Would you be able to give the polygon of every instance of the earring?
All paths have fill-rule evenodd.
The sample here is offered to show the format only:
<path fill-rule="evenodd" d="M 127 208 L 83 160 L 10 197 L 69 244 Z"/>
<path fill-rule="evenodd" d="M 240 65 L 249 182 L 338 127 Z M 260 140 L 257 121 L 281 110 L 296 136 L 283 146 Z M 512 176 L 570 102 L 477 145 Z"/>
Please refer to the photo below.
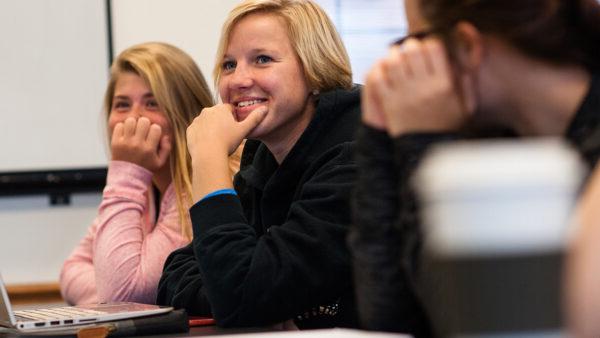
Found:
<path fill-rule="evenodd" d="M 319 94 L 319 90 L 317 89 L 315 89 L 311 92 L 313 96 L 317 96 Z"/>

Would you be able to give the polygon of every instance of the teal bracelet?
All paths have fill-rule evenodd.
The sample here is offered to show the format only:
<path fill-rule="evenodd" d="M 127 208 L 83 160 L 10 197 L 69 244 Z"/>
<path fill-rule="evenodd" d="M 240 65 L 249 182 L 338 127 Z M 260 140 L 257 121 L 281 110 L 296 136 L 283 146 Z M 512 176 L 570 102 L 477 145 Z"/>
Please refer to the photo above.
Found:
<path fill-rule="evenodd" d="M 237 195 L 236 191 L 233 189 L 219 189 L 221 190 L 214 191 L 210 193 L 203 197 L 200 201 L 202 201 L 208 198 L 219 195 L 226 195 L 224 194 L 233 195 Z"/>

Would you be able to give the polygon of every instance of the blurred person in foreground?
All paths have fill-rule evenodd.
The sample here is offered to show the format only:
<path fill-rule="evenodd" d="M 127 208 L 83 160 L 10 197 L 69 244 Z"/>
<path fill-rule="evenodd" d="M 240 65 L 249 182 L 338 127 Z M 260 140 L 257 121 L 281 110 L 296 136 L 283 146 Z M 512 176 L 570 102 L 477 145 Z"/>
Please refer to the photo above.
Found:
<path fill-rule="evenodd" d="M 354 224 L 349 240 L 352 252 L 360 323 L 366 329 L 406 332 L 422 337 L 433 336 L 432 328 L 423 303 L 418 277 L 428 272 L 421 270 L 422 238 L 419 207 L 409 181 L 425 151 L 433 144 L 461 139 L 509 135 L 513 137 L 562 136 L 580 152 L 590 167 L 595 165 L 600 154 L 600 52 L 600 5 L 594 0 L 455 0 L 405 0 L 410 35 L 393 44 L 387 56 L 376 63 L 367 75 L 363 97 L 362 126 L 359 131 L 357 160 L 359 176 L 354 203 Z"/>

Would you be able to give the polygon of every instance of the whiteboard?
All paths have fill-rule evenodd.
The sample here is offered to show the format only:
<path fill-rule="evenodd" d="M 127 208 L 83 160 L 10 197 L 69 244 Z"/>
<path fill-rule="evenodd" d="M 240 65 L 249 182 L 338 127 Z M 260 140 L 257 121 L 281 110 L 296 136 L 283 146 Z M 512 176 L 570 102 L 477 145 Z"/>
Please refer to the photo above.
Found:
<path fill-rule="evenodd" d="M 119 0 L 112 2 L 113 43 L 115 55 L 131 45 L 149 41 L 160 41 L 169 43 L 181 49 L 190 55 L 198 65 L 211 89 L 213 89 L 212 69 L 214 65 L 221 27 L 229 12 L 241 0 Z"/>
<path fill-rule="evenodd" d="M 109 45 L 106 0 L 1 0 L 0 5 L 0 156 L 0 172 L 41 171 L 105 167 L 107 163 L 107 154 L 105 126 L 102 110 L 103 95 L 108 78 L 109 56 Z"/>

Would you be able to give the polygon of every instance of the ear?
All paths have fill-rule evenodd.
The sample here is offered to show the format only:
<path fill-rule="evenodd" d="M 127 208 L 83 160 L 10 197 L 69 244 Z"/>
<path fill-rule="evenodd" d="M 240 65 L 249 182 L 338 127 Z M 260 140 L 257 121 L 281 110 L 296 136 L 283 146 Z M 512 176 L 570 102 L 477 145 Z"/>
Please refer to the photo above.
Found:
<path fill-rule="evenodd" d="M 461 21 L 456 24 L 454 31 L 455 51 L 455 56 L 461 68 L 467 71 L 472 71 L 479 68 L 483 61 L 484 53 L 483 37 L 479 30 L 475 26 L 468 22 L 464 21 Z"/>

